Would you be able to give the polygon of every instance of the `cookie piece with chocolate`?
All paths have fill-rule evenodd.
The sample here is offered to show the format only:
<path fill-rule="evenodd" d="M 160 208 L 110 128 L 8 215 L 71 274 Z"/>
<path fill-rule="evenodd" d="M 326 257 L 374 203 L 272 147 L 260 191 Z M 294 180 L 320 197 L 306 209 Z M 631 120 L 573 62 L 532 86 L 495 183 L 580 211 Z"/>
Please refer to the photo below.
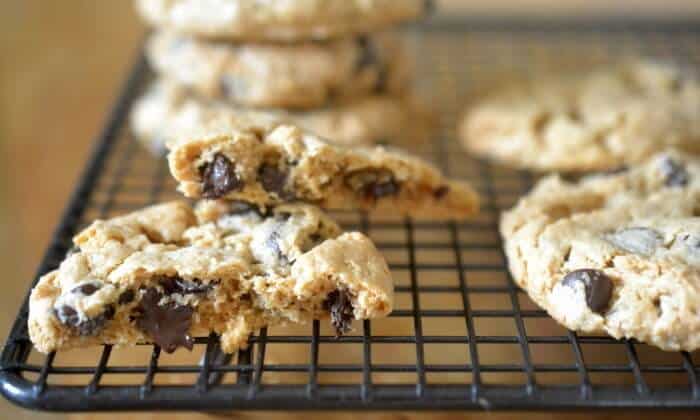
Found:
<path fill-rule="evenodd" d="M 397 150 L 383 147 L 367 148 L 345 148 L 334 145 L 295 126 L 282 123 L 262 123 L 254 119 L 228 118 L 203 129 L 201 134 L 188 135 L 170 143 L 169 161 L 171 173 L 179 183 L 179 188 L 188 198 L 211 197 L 255 203 L 261 207 L 274 206 L 292 199 L 316 204 L 324 208 L 343 209 L 388 210 L 395 214 L 420 217 L 463 219 L 476 213 L 478 209 L 478 196 L 470 186 L 465 183 L 449 179 L 433 166 L 422 160 Z M 220 160 L 222 155 L 241 183 L 234 188 L 225 188 L 204 175 Z M 275 174 L 268 174 L 263 168 L 274 168 Z"/>
<path fill-rule="evenodd" d="M 59 268 L 43 276 L 31 293 L 28 325 L 31 341 L 42 352 L 104 343 L 124 345 L 150 341 L 169 353 L 181 347 L 192 349 L 195 336 L 205 336 L 212 332 L 220 334 L 223 351 L 232 352 L 245 346 L 249 334 L 263 326 L 292 322 L 304 323 L 314 319 L 329 318 L 339 334 L 347 332 L 353 320 L 387 316 L 393 306 L 393 286 L 386 263 L 368 238 L 359 233 L 343 233 L 335 223 L 314 206 L 299 204 L 282 205 L 264 212 L 252 207 L 225 202 L 207 201 L 193 209 L 188 204 L 176 202 L 154 206 L 106 221 L 97 221 L 73 238 L 79 251 L 69 255 Z"/>
<path fill-rule="evenodd" d="M 606 333 L 616 338 L 633 338 L 670 351 L 700 349 L 700 279 L 700 159 L 669 150 L 621 173 L 592 175 L 577 182 L 568 182 L 555 175 L 545 178 L 511 210 L 502 215 L 501 228 L 509 265 L 515 282 L 528 292 L 529 296 L 556 320 L 568 328 L 588 333 Z"/>
<path fill-rule="evenodd" d="M 345 38 L 320 42 L 308 42 L 296 44 L 239 44 L 213 43 L 168 31 L 156 31 L 147 41 L 146 54 L 151 65 L 158 74 L 206 100 L 214 100 L 246 107 L 272 107 L 294 109 L 316 108 L 373 94 L 398 94 L 405 90 L 410 81 L 411 70 L 399 39 L 387 33 L 357 38 Z"/>

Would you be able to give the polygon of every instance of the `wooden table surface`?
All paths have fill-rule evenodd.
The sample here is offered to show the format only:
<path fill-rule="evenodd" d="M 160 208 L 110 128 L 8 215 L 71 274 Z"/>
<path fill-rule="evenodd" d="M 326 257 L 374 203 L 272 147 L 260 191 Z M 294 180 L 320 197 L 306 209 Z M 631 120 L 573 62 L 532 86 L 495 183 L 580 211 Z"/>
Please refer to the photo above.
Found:
<path fill-rule="evenodd" d="M 101 126 L 144 30 L 133 13 L 130 2 L 81 0 L 60 1 L 16 0 L 3 3 L 0 23 L 3 33 L 0 42 L 0 199 L 0 264 L 3 268 L 5 280 L 0 298 L 0 333 L 3 339 L 63 208 L 85 161 L 92 140 Z M 544 4 L 544 0 L 507 4 L 496 3 L 497 9 L 487 9 L 474 3 L 444 0 L 471 14 L 523 10 L 522 3 Z M 471 413 L 463 418 L 523 419 L 561 419 L 562 414 L 507 413 L 503 414 Z M 0 407 L 2 418 L 55 419 L 63 415 L 36 413 L 20 410 L 2 400 Z M 597 413 L 593 414 L 567 414 L 575 419 L 641 418 L 643 413 Z M 700 1 L 664 1 L 666 9 L 677 13 L 680 6 L 695 16 L 700 9 Z M 329 418 L 331 413 L 294 415 L 253 415 L 257 418 Z M 408 418 L 409 413 L 372 414 L 371 419 Z M 334 418 L 368 418 L 365 414 L 357 415 L 332 413 Z M 191 414 L 163 415 L 158 418 L 194 418 Z M 672 413 L 664 417 L 688 418 L 689 413 Z M 587 3 L 595 9 L 606 3 L 595 0 Z M 562 14 L 562 2 L 547 2 L 558 6 L 552 9 Z M 456 418 L 454 414 L 440 414 L 430 418 Z M 641 0 L 634 5 L 659 8 Z M 89 418 L 118 418 L 113 415 L 102 415 Z M 156 418 L 151 415 L 140 414 L 135 418 Z M 570 4 L 579 7 L 586 2 L 578 1 Z"/>

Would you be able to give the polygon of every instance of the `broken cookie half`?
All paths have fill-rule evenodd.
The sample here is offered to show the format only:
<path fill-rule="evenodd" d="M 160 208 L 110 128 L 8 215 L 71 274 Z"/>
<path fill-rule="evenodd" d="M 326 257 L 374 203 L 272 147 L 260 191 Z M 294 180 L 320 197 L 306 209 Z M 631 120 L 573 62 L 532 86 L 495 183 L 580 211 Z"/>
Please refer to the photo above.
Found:
<path fill-rule="evenodd" d="M 127 345 L 150 341 L 169 353 L 180 347 L 192 348 L 195 336 L 215 332 L 220 335 L 222 349 L 229 353 L 246 346 L 249 335 L 261 327 L 330 317 L 338 335 L 348 331 L 352 320 L 384 317 L 392 310 L 393 286 L 386 262 L 368 238 L 359 233 L 342 233 L 337 225 L 314 206 L 298 204 L 279 206 L 264 213 L 248 205 L 211 201 L 200 203 L 195 210 L 185 203 L 175 202 L 154 206 L 106 221 L 97 221 L 73 238 L 76 248 L 57 269 L 42 277 L 31 293 L 28 325 L 31 340 L 39 351 L 45 352 L 74 347 L 101 344 Z"/>
<path fill-rule="evenodd" d="M 201 129 L 169 143 L 169 162 L 171 173 L 179 183 L 179 188 L 187 197 L 216 199 L 239 200 L 254 203 L 263 208 L 293 201 L 314 203 L 324 208 L 378 210 L 382 209 L 407 216 L 462 219 L 478 212 L 478 195 L 467 183 L 447 179 L 438 169 L 424 161 L 396 150 L 381 147 L 369 148 L 345 148 L 334 145 L 293 125 L 270 123 L 241 118 L 222 118 Z"/>

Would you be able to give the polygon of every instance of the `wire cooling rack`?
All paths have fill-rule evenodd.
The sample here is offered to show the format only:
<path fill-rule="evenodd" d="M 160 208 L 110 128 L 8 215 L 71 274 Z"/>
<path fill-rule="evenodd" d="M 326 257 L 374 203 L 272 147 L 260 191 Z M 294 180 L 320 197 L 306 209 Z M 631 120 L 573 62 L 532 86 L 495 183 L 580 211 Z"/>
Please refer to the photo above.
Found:
<path fill-rule="evenodd" d="M 644 344 L 572 333 L 558 326 L 509 280 L 497 228 L 499 210 L 510 207 L 530 187 L 534 176 L 469 158 L 456 141 L 455 127 L 461 108 L 473 97 L 505 77 L 528 76 L 547 68 L 565 71 L 583 61 L 610 60 L 622 55 L 645 55 L 676 60 L 697 67 L 700 53 L 697 25 L 674 26 L 597 24 L 516 26 L 493 23 L 460 22 L 422 27 L 406 30 L 419 75 L 417 90 L 439 117 L 439 126 L 430 143 L 412 145 L 412 151 L 438 163 L 450 175 L 471 181 L 483 194 L 483 213 L 467 223 L 438 223 L 428 220 L 403 220 L 350 212 L 334 214 L 347 229 L 361 229 L 373 238 L 389 261 L 396 283 L 397 308 L 388 319 L 358 322 L 353 332 L 337 340 L 326 323 L 264 329 L 251 338 L 251 347 L 229 358 L 219 352 L 215 336 L 197 338 L 194 350 L 167 355 L 151 345 L 122 348 L 107 346 L 40 355 L 27 339 L 27 302 L 22 305 L 1 356 L 1 391 L 8 399 L 26 407 L 48 410 L 114 410 L 141 409 L 216 410 L 249 409 L 442 409 L 446 408 L 545 409 L 580 407 L 700 407 L 699 354 L 665 353 Z M 178 198 L 164 160 L 151 157 L 129 133 L 125 120 L 132 101 L 150 77 L 142 57 L 134 68 L 38 271 L 40 275 L 57 266 L 70 246 L 71 235 L 94 219 L 114 216 L 152 203 Z"/>

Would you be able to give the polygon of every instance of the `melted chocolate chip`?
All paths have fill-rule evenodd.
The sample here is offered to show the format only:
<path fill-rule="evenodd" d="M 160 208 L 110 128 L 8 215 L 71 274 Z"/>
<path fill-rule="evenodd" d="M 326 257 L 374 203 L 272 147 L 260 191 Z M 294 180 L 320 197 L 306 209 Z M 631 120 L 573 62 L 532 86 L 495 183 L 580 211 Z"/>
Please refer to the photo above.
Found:
<path fill-rule="evenodd" d="M 181 346 L 192 350 L 194 341 L 189 332 L 192 322 L 193 308 L 185 305 L 178 305 L 173 302 L 162 305 L 158 303 L 164 295 L 154 288 L 148 288 L 144 294 L 138 306 L 132 314 L 137 327 L 146 334 L 167 353 L 171 353 Z"/>
<path fill-rule="evenodd" d="M 574 287 L 577 282 L 583 284 L 587 306 L 595 313 L 603 313 L 607 308 L 612 295 L 613 285 L 612 281 L 606 274 L 599 270 L 591 269 L 581 269 L 570 272 L 561 280 L 563 285 L 569 287 Z"/>
<path fill-rule="evenodd" d="M 443 185 L 445 186 L 441 186 L 434 190 L 433 194 L 436 199 L 440 199 L 446 196 L 449 192 L 449 186 Z"/>
<path fill-rule="evenodd" d="M 110 304 L 106 307 L 103 313 L 91 319 L 81 320 L 77 311 L 73 308 L 67 305 L 64 305 L 54 311 L 55 315 L 61 323 L 69 327 L 78 334 L 82 336 L 93 336 L 99 333 L 102 329 L 107 320 L 113 319 L 114 314 L 114 309 Z"/>
<path fill-rule="evenodd" d="M 665 185 L 669 187 L 678 187 L 687 185 L 689 181 L 689 175 L 685 167 L 685 166 L 669 157 L 665 157 L 660 164 L 660 170 L 665 179 Z"/>
<path fill-rule="evenodd" d="M 331 320 L 331 325 L 335 328 L 337 338 L 350 331 L 351 324 L 353 319 L 354 313 L 349 294 L 343 290 L 336 290 L 330 293 L 329 293 L 324 303 L 324 309 L 330 312 Z"/>
<path fill-rule="evenodd" d="M 208 163 L 201 168 L 202 184 L 202 194 L 204 198 L 212 199 L 219 198 L 227 194 L 228 192 L 241 189 L 244 185 L 235 172 L 233 163 L 227 157 L 220 153 L 216 153 L 212 162 Z"/>
<path fill-rule="evenodd" d="M 294 196 L 287 191 L 286 190 L 286 186 L 288 175 L 286 171 L 281 170 L 274 165 L 270 164 L 263 164 L 259 169 L 258 174 L 258 178 L 263 187 L 266 191 L 276 193 L 281 199 L 290 199 Z"/>
<path fill-rule="evenodd" d="M 210 284 L 202 284 L 199 280 L 192 281 L 188 281 L 176 276 L 164 276 L 158 279 L 159 285 L 163 288 L 163 292 L 167 295 L 176 294 L 197 294 L 206 293 L 211 290 L 213 286 Z"/>
<path fill-rule="evenodd" d="M 59 308 L 55 310 L 55 314 L 57 317 L 63 324 L 74 327 L 78 325 L 80 320 L 77 311 L 73 308 L 67 305 L 64 305 Z"/>
<path fill-rule="evenodd" d="M 130 303 L 134 300 L 135 296 L 135 292 L 131 289 L 127 289 L 119 295 L 118 300 L 118 304 L 123 305 Z"/>
<path fill-rule="evenodd" d="M 101 288 L 97 285 L 92 283 L 85 283 L 87 284 L 83 284 L 76 287 L 71 291 L 74 293 L 80 293 L 86 296 L 89 296 L 93 294 L 98 290 Z"/>
<path fill-rule="evenodd" d="M 398 194 L 400 186 L 396 181 L 393 175 L 390 171 L 381 169 L 367 169 L 365 170 L 360 170 L 350 173 L 346 178 L 346 185 L 356 191 L 360 191 L 364 194 L 365 198 L 372 199 L 377 199 L 383 197 Z"/>
<path fill-rule="evenodd" d="M 92 319 L 85 320 L 74 327 L 77 329 L 79 335 L 84 336 L 93 336 L 98 334 L 103 328 L 106 321 L 112 319 L 114 314 L 112 309 L 112 311 L 106 314 L 102 314 Z"/>

